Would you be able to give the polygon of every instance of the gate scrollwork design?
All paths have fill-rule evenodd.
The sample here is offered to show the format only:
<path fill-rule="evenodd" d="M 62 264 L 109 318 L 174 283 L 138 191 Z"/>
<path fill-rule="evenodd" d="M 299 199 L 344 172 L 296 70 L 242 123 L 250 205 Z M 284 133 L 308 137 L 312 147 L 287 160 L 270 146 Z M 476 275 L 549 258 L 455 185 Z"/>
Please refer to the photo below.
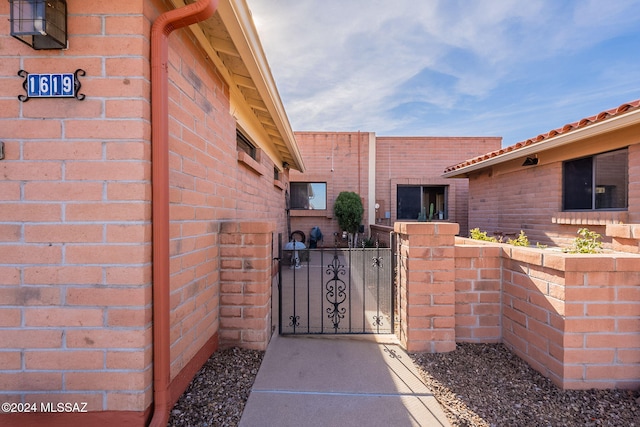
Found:
<path fill-rule="evenodd" d="M 340 261 L 336 250 L 332 262 L 327 266 L 326 274 L 332 276 L 325 286 L 326 292 L 325 297 L 331 306 L 326 309 L 327 316 L 332 322 L 334 330 L 337 332 L 341 319 L 345 318 L 346 308 L 339 306 L 344 303 L 347 297 L 346 290 L 346 284 L 340 277 L 346 274 L 345 266 Z"/>

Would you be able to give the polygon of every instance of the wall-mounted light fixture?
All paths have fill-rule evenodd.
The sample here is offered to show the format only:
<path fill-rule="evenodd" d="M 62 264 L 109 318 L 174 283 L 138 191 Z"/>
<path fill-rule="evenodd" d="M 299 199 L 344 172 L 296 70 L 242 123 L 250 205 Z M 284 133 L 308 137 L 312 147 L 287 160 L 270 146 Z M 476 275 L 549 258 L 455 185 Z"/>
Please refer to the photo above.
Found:
<path fill-rule="evenodd" d="M 37 50 L 48 49 L 63 49 L 67 47 L 67 7 L 66 0 L 9 0 L 10 8 L 11 35 L 26 44 Z"/>
<path fill-rule="evenodd" d="M 289 170 L 290 166 L 288 162 L 284 161 L 282 165 L 285 170 Z"/>
<path fill-rule="evenodd" d="M 524 162 L 523 162 L 522 166 L 530 166 L 537 165 L 539 161 L 539 160 L 536 154 L 535 156 L 527 156 Z"/>

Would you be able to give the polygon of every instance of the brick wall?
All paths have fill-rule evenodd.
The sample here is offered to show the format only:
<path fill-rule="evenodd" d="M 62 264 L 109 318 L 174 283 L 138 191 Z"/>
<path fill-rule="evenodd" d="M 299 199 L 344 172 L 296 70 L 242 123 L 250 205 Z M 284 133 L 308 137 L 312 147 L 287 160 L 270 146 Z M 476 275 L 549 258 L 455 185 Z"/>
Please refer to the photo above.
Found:
<path fill-rule="evenodd" d="M 376 178 L 376 200 L 382 201 L 384 208 L 377 216 L 384 219 L 386 210 L 392 214 L 388 225 L 392 225 L 397 218 L 397 185 L 407 185 L 448 186 L 448 220 L 459 223 L 461 233 L 466 234 L 467 230 L 468 192 L 468 183 L 466 179 L 445 179 L 441 176 L 446 167 L 500 148 L 502 138 L 496 137 L 377 137 Z"/>
<path fill-rule="evenodd" d="M 313 226 L 319 226 L 324 236 L 324 245 L 333 246 L 334 240 L 333 232 L 340 232 L 337 222 L 333 215 L 333 208 L 335 200 L 341 191 L 354 191 L 362 198 L 365 211 L 363 217 L 364 225 L 368 217 L 368 209 L 367 200 L 369 184 L 368 172 L 369 164 L 369 133 L 361 132 L 295 132 L 296 138 L 299 145 L 301 154 L 305 160 L 306 172 L 302 174 L 292 170 L 290 174 L 291 181 L 304 182 L 325 182 L 327 186 L 327 207 L 326 211 L 300 210 L 291 210 L 291 230 L 301 230 L 308 236 Z"/>
<path fill-rule="evenodd" d="M 454 342 L 501 342 L 560 387 L 565 389 L 610 388 L 634 389 L 640 386 L 640 327 L 637 316 L 640 311 L 640 255 L 619 253 L 597 254 L 567 254 L 556 250 L 520 247 L 504 244 L 482 242 L 454 236 L 457 231 L 457 224 L 435 223 L 398 223 L 394 224 L 398 243 L 398 306 L 399 328 L 396 332 L 404 346 L 410 351 L 446 352 L 455 349 Z"/>
<path fill-rule="evenodd" d="M 448 220 L 459 223 L 462 233 L 467 233 L 468 184 L 466 179 L 445 179 L 440 177 L 447 166 L 500 148 L 501 138 L 493 137 L 375 137 L 373 133 L 357 132 L 346 133 L 326 132 L 296 132 L 296 136 L 308 170 L 303 175 L 292 171 L 291 181 L 327 182 L 327 212 L 301 211 L 292 211 L 292 230 L 299 229 L 308 234 L 313 226 L 320 226 L 325 236 L 325 245 L 333 245 L 333 232 L 339 232 L 337 222 L 333 217 L 333 203 L 340 191 L 356 191 L 363 199 L 365 210 L 363 223 L 368 231 L 369 219 L 369 185 L 375 186 L 375 200 L 381 207 L 372 214 L 375 223 L 392 227 L 397 218 L 397 185 L 448 186 Z M 370 156 L 370 139 L 375 146 L 375 182 L 369 182 Z M 391 214 L 389 219 L 384 218 L 387 211 Z"/>
<path fill-rule="evenodd" d="M 632 253 L 640 253 L 640 224 L 610 224 L 606 226 L 605 235 L 611 237 L 613 250 Z"/>
<path fill-rule="evenodd" d="M 265 350 L 271 333 L 271 305 L 272 249 L 274 224 L 267 222 L 221 222 L 221 290 L 220 295 L 221 345 L 234 345 L 252 349 Z"/>
<path fill-rule="evenodd" d="M 502 334 L 501 328 L 502 324 L 501 314 L 502 292 L 502 250 L 499 246 L 462 244 L 456 244 L 455 249 L 455 326 L 456 342 L 500 342 Z M 457 243 L 464 241 L 456 237 Z"/>
<path fill-rule="evenodd" d="M 399 299 L 398 315 L 400 319 L 400 329 L 397 333 L 403 346 L 410 352 L 447 352 L 455 349 L 455 236 L 458 232 L 458 225 L 453 223 L 416 223 L 396 222 L 393 229 L 397 233 L 398 251 L 398 271 L 397 276 Z"/>
<path fill-rule="evenodd" d="M 541 250 L 513 248 L 507 250 L 508 259 L 504 268 L 503 340 L 513 351 L 562 388 L 578 389 L 597 388 L 636 388 L 640 383 L 640 367 L 637 362 L 640 355 L 640 326 L 637 321 L 637 314 L 640 307 L 640 258 L 632 255 L 580 255 L 552 254 Z"/>
<path fill-rule="evenodd" d="M 151 22 L 160 14 L 161 1 L 102 2 L 90 0 L 69 3 L 70 49 L 62 51 L 35 51 L 8 36 L 8 2 L 0 2 L 0 124 L 0 140 L 4 141 L 6 158 L 0 162 L 0 315 L 0 398 L 4 401 L 86 401 L 90 411 L 144 411 L 152 402 L 151 165 L 149 35 Z M 169 87 L 170 176 L 171 378 L 175 380 L 207 343 L 217 345 L 217 336 L 224 332 L 219 313 L 221 251 L 220 222 L 255 221 L 269 222 L 268 235 L 284 231 L 286 173 L 279 182 L 273 179 L 274 162 L 263 152 L 254 163 L 240 161 L 236 149 L 236 123 L 229 111 L 229 89 L 186 30 L 174 33 L 170 38 Z M 36 99 L 21 104 L 16 98 L 22 91 L 22 79 L 15 75 L 20 68 L 32 72 L 68 72 L 82 67 L 88 74 L 80 80 L 87 99 Z"/>
<path fill-rule="evenodd" d="M 149 17 L 144 15 L 142 2 L 84 2 L 69 2 L 70 49 L 63 51 L 36 51 L 9 37 L 8 2 L 0 2 L 0 81 L 0 139 L 5 142 L 6 158 L 0 162 L 0 284 L 0 401 L 85 401 L 89 410 L 141 411 L 151 403 L 151 285 L 149 71 L 148 41 Z M 22 79 L 15 74 L 21 68 L 31 73 L 70 72 L 82 67 L 87 75 L 80 78 L 86 99 L 33 99 L 23 104 L 16 99 L 22 91 Z M 100 41 L 100 55 L 96 55 L 96 41 Z"/>
<path fill-rule="evenodd" d="M 469 228 L 478 227 L 490 235 L 495 232 L 514 233 L 524 230 L 531 241 L 550 245 L 569 246 L 579 228 L 586 227 L 602 235 L 608 247 L 612 240 L 606 236 L 606 224 L 633 223 L 640 223 L 640 145 L 635 127 L 635 134 L 631 128 L 616 134 L 581 142 L 579 148 L 576 143 L 570 147 L 550 151 L 539 155 L 540 163 L 536 166 L 522 167 L 522 159 L 504 163 L 472 174 L 469 178 Z M 562 161 L 617 149 L 628 146 L 629 177 L 628 194 L 628 209 L 623 211 L 562 212 Z"/>
<path fill-rule="evenodd" d="M 562 388 L 573 389 L 600 388 L 635 388 L 639 386 L 640 326 L 636 320 L 640 308 L 640 256 L 632 254 L 608 254 L 590 255 L 568 254 L 548 249 L 524 248 L 501 244 L 484 243 L 457 237 L 456 252 L 456 341 L 487 342 L 501 341 L 533 367 Z M 498 284 L 492 279 L 484 280 L 485 286 L 474 287 L 480 276 L 496 277 L 500 271 L 501 279 Z"/>

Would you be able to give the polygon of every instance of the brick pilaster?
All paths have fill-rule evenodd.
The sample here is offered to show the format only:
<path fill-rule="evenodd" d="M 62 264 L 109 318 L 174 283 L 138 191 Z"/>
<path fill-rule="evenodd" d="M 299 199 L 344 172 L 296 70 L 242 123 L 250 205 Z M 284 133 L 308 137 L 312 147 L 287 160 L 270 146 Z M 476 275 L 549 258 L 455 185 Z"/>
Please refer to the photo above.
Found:
<path fill-rule="evenodd" d="M 398 265 L 398 274 L 400 298 L 400 340 L 408 352 L 446 352 L 455 350 L 455 236 L 460 228 L 457 223 L 416 223 L 396 222 L 395 231 L 398 235 L 400 261 Z"/>
<path fill-rule="evenodd" d="M 246 348 L 265 350 L 269 341 L 271 329 L 271 320 L 272 236 L 276 225 L 271 222 L 230 221 L 221 223 L 220 232 L 220 275 L 221 279 L 220 300 L 220 345 L 235 345 Z"/>

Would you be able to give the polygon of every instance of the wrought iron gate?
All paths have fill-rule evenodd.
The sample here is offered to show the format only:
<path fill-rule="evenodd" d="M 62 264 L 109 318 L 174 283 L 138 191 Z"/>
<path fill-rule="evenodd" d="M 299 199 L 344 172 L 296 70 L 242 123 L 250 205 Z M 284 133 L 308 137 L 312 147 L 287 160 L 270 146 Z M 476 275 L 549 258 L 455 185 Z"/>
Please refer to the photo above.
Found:
<path fill-rule="evenodd" d="M 278 281 L 279 331 L 280 335 L 295 334 L 373 334 L 394 333 L 394 278 L 395 264 L 394 251 L 390 248 L 343 248 L 295 249 L 291 243 L 285 244 L 284 250 L 280 242 L 279 249 L 279 277 Z"/>

